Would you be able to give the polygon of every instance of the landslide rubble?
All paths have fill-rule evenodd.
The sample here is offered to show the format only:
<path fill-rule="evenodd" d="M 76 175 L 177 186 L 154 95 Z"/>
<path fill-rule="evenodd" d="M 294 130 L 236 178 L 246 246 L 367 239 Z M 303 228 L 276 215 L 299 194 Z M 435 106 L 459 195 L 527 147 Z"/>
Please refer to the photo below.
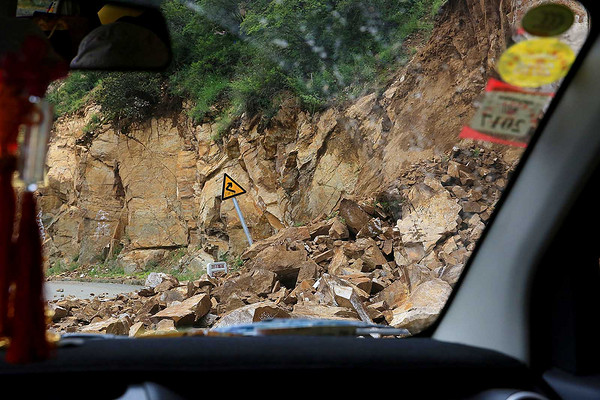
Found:
<path fill-rule="evenodd" d="M 485 226 L 514 166 L 495 151 L 472 147 L 456 148 L 441 157 L 415 163 L 385 190 L 364 199 L 344 198 L 333 213 L 316 218 L 306 225 L 283 228 L 274 235 L 256 242 L 242 254 L 243 267 L 224 275 L 212 277 L 203 275 L 197 279 L 182 282 L 167 274 L 154 272 L 149 275 L 144 289 L 112 298 L 99 296 L 88 300 L 69 297 L 49 302 L 54 312 L 52 330 L 59 332 L 80 332 L 138 336 L 175 331 L 186 327 L 213 328 L 274 318 L 317 318 L 358 320 L 405 328 L 414 334 L 426 328 L 439 314 Z"/>

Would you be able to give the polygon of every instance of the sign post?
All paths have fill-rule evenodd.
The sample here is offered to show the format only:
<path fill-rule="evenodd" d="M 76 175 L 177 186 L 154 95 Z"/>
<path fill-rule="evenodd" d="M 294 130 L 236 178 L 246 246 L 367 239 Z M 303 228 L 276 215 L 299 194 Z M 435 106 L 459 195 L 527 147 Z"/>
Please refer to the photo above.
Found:
<path fill-rule="evenodd" d="M 250 246 L 252 246 L 253 242 L 243 216 L 240 208 L 236 198 L 233 198 L 233 202 L 241 222 L 242 226 L 243 229 L 245 233 Z"/>
<path fill-rule="evenodd" d="M 253 243 L 251 236 L 240 208 L 236 198 L 235 197 L 246 193 L 246 190 L 244 189 L 228 175 L 225 172 L 223 182 L 222 193 L 221 197 L 223 201 L 230 198 L 232 199 L 243 229 L 248 241 L 251 247 Z"/>

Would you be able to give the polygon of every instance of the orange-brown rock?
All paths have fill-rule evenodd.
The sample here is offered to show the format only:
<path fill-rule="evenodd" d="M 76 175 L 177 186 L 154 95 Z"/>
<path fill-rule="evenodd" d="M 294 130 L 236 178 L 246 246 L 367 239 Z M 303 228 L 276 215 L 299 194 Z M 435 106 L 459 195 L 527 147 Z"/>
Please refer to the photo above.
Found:
<path fill-rule="evenodd" d="M 174 302 L 168 307 L 152 316 L 151 320 L 157 323 L 162 319 L 172 319 L 176 326 L 191 325 L 198 319 L 207 314 L 210 310 L 211 306 L 210 297 L 206 294 L 200 294 L 189 298 L 181 302 Z"/>

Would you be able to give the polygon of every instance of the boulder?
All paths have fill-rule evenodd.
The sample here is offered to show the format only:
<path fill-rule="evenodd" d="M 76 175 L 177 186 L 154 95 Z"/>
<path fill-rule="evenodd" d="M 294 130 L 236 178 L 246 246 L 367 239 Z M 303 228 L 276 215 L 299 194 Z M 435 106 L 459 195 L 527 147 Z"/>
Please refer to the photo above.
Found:
<path fill-rule="evenodd" d="M 239 308 L 227 313 L 215 324 L 213 328 L 221 328 L 241 324 L 247 324 L 275 318 L 289 318 L 290 314 L 283 308 L 270 301 L 266 301 L 258 303 L 252 304 Z"/>
<path fill-rule="evenodd" d="M 393 317 L 390 325 L 395 327 L 408 329 L 413 335 L 428 327 L 436 319 L 443 308 L 452 290 L 448 283 L 440 279 L 433 279 L 419 285 L 410 295 L 403 304 L 393 310 Z"/>
<path fill-rule="evenodd" d="M 121 315 L 118 317 L 114 317 L 104 320 L 97 322 L 92 323 L 81 329 L 81 333 L 99 333 L 103 334 L 124 335 L 128 335 L 130 327 L 132 324 L 131 318 L 127 315 Z"/>
<path fill-rule="evenodd" d="M 276 234 L 266 239 L 254 242 L 252 246 L 245 251 L 242 255 L 242 259 L 253 259 L 262 251 L 275 244 L 279 244 L 287 242 L 302 241 L 309 240 L 311 237 L 310 230 L 304 226 L 302 227 L 290 227 L 282 230 Z"/>
<path fill-rule="evenodd" d="M 318 291 L 323 294 L 324 299 L 330 298 L 334 306 L 339 306 L 354 310 L 362 321 L 372 323 L 372 322 L 363 304 L 364 300 L 368 299 L 369 295 L 365 292 L 347 281 L 325 273 L 320 280 Z"/>
<path fill-rule="evenodd" d="M 339 209 L 339 213 L 340 217 L 344 220 L 349 230 L 355 234 L 356 234 L 364 227 L 370 222 L 371 217 L 355 202 L 351 200 L 347 199 L 343 199 L 340 203 Z"/>
<path fill-rule="evenodd" d="M 203 293 L 189 298 L 181 302 L 174 302 L 168 307 L 152 316 L 151 320 L 156 323 L 163 319 L 172 319 L 176 327 L 177 326 L 192 325 L 197 320 L 207 314 L 211 308 L 210 296 Z"/>
<path fill-rule="evenodd" d="M 52 321 L 56 322 L 60 320 L 68 315 L 68 310 L 56 304 L 50 304 L 50 308 L 53 313 L 52 316 Z"/>
<path fill-rule="evenodd" d="M 462 209 L 457 199 L 452 198 L 447 190 L 443 188 L 439 182 L 436 184 L 430 181 L 428 185 L 423 183 L 414 185 L 409 191 L 408 199 L 410 203 L 403 211 L 403 218 L 397 221 L 397 226 L 404 243 L 423 243 L 425 252 L 431 251 L 438 241 L 445 236 L 455 233 L 457 229 L 459 213 Z"/>
<path fill-rule="evenodd" d="M 145 287 L 155 288 L 164 281 L 172 281 L 173 283 L 177 279 L 167 274 L 158 272 L 151 272 L 147 277 L 145 283 Z"/>
<path fill-rule="evenodd" d="M 249 262 L 252 269 L 264 269 L 275 273 L 283 286 L 290 288 L 295 287 L 297 282 L 307 279 L 311 279 L 316 277 L 318 266 L 314 261 L 309 258 L 307 252 L 303 247 L 299 247 L 295 250 L 288 250 L 285 245 L 276 245 L 266 248 L 257 254 L 255 258 Z"/>
<path fill-rule="evenodd" d="M 129 330 L 129 337 L 141 337 L 146 331 L 145 327 L 143 322 L 137 322 L 131 326 Z"/>
<path fill-rule="evenodd" d="M 345 239 L 349 238 L 349 233 L 347 225 L 341 221 L 339 217 L 333 219 L 333 223 L 330 228 L 328 232 L 329 237 L 334 240 Z"/>
<path fill-rule="evenodd" d="M 392 309 L 398 306 L 404 302 L 408 298 L 409 294 L 409 289 L 406 283 L 402 282 L 401 280 L 397 280 L 388 286 L 384 288 L 375 296 L 371 300 L 372 303 L 377 303 L 384 302 L 387 306 L 387 307 Z"/>
<path fill-rule="evenodd" d="M 277 274 L 271 271 L 263 269 L 257 269 L 252 271 L 243 273 L 239 276 L 230 280 L 225 281 L 222 285 L 216 288 L 212 293 L 214 297 L 222 301 L 224 301 L 229 298 L 232 294 L 247 291 L 255 294 L 259 296 L 265 296 L 271 293 L 277 281 Z"/>
<path fill-rule="evenodd" d="M 358 314 L 352 309 L 343 307 L 322 305 L 311 303 L 299 303 L 294 306 L 291 316 L 295 318 L 322 319 L 351 320 L 360 321 Z"/>
<path fill-rule="evenodd" d="M 156 331 L 164 332 L 167 331 L 172 331 L 176 330 L 174 323 L 174 321 L 169 319 L 164 319 L 159 321 L 156 325 Z"/>
<path fill-rule="evenodd" d="M 373 238 L 383 233 L 384 225 L 380 218 L 372 218 L 369 223 L 362 227 L 357 234 L 357 238 L 362 238 L 364 237 Z"/>

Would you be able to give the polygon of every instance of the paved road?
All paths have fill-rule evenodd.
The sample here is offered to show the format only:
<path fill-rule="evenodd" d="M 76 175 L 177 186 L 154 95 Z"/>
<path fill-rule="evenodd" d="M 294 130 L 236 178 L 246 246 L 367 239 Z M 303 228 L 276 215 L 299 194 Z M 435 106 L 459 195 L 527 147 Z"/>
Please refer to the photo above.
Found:
<path fill-rule="evenodd" d="M 54 300 L 64 298 L 70 295 L 79 298 L 91 298 L 98 295 L 104 294 L 108 297 L 113 297 L 122 293 L 127 293 L 141 289 L 144 286 L 91 282 L 63 281 L 51 281 L 45 283 L 45 295 L 47 300 Z"/>

